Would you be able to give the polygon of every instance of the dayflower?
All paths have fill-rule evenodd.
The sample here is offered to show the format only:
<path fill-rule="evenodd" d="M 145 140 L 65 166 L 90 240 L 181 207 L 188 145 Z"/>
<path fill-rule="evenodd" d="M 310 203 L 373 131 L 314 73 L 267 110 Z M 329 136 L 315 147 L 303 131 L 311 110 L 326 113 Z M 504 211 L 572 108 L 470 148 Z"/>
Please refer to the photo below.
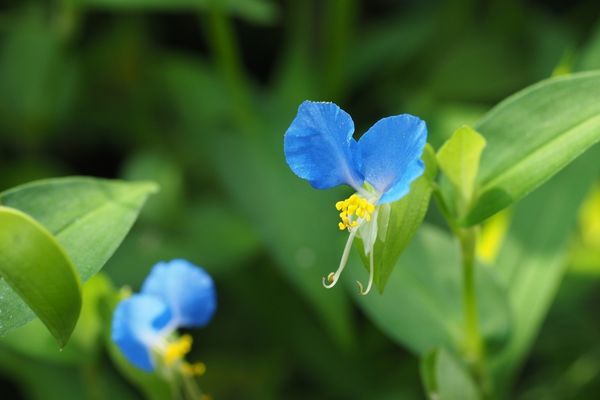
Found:
<path fill-rule="evenodd" d="M 179 259 L 168 262 L 160 262 L 155 265 L 143 284 L 141 292 L 133 295 L 120 302 L 114 311 L 112 325 L 112 339 L 131 363 L 145 371 L 154 371 L 158 364 L 168 369 L 175 369 L 184 374 L 200 375 L 204 369 L 203 363 L 189 364 L 182 359 L 191 349 L 192 339 L 190 335 L 177 336 L 176 329 L 182 327 L 189 328 L 205 326 L 211 319 L 216 308 L 216 294 L 213 280 L 207 272 L 185 260 Z"/>
<path fill-rule="evenodd" d="M 368 294 L 373 282 L 373 247 L 378 234 L 377 220 L 382 206 L 400 199 L 409 192 L 411 182 L 423 173 L 424 165 L 420 158 L 426 142 L 427 130 L 425 122 L 413 115 L 405 114 L 384 118 L 375 123 L 358 141 L 353 138 L 354 124 L 350 116 L 334 103 L 305 101 L 300 105 L 297 115 L 284 135 L 284 152 L 288 165 L 297 176 L 308 181 L 315 189 L 328 189 L 345 183 L 357 191 L 346 199 L 335 204 L 340 216 L 339 229 L 350 232 L 338 269 L 322 280 L 326 288 L 332 288 L 337 282 L 346 264 L 353 241 L 357 234 L 363 240 L 365 252 L 370 261 L 369 281 L 366 289 L 358 282 L 361 294 Z"/>

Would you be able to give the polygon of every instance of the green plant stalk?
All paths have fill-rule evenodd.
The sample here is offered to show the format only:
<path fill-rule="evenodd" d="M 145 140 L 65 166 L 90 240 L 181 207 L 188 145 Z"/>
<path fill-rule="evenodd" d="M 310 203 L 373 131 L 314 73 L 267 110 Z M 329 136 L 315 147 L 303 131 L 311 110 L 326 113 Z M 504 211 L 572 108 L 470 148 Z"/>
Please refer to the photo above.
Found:
<path fill-rule="evenodd" d="M 485 356 L 485 349 L 481 334 L 480 329 L 477 305 L 475 253 L 477 232 L 475 227 L 474 228 L 462 229 L 459 234 L 462 262 L 463 286 L 463 293 L 464 337 L 463 349 L 464 353 L 464 357 L 468 364 L 474 377 L 484 394 L 490 392 L 489 383 L 485 376 L 484 362 Z"/>
<path fill-rule="evenodd" d="M 208 3 L 210 4 L 208 19 L 208 37 L 215 55 L 218 70 L 223 74 L 223 78 L 232 97 L 236 117 L 241 126 L 246 126 L 253 122 L 253 114 L 251 108 L 250 91 L 247 79 L 242 70 L 239 52 L 232 26 L 221 1 L 217 0 L 212 0 Z"/>

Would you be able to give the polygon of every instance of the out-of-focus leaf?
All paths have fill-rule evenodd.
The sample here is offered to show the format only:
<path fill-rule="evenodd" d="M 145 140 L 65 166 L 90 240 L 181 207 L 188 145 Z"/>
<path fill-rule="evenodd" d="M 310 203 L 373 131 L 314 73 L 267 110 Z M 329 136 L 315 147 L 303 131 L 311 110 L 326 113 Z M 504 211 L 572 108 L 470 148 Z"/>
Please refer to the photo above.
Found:
<path fill-rule="evenodd" d="M 0 122 L 4 127 L 19 135 L 34 135 L 47 130 L 50 124 L 62 115 L 72 99 L 78 71 L 62 50 L 59 31 L 46 20 L 40 9 L 30 8 L 17 15 L 14 26 L 3 39 L 0 49 L 0 116 Z"/>
<path fill-rule="evenodd" d="M 439 102 L 432 105 L 423 113 L 422 118 L 427 121 L 428 129 L 428 142 L 435 148 L 439 149 L 455 130 L 457 126 L 465 125 L 474 126 L 481 117 L 488 111 L 488 106 L 468 103 L 450 102 Z"/>
<path fill-rule="evenodd" d="M 475 182 L 479 166 L 481 154 L 485 146 L 485 140 L 478 132 L 467 126 L 463 126 L 455 131 L 448 141 L 438 151 L 437 158 L 440 169 L 458 194 L 458 202 L 464 206 L 468 206 L 472 196 Z"/>
<path fill-rule="evenodd" d="M 462 274 L 458 244 L 454 242 L 450 236 L 439 229 L 427 224 L 423 224 L 399 260 L 394 272 L 389 279 L 386 292 L 381 295 L 362 296 L 353 290 L 358 304 L 378 327 L 392 339 L 407 347 L 416 354 L 422 355 L 434 348 L 443 346 L 458 352 L 463 342 L 462 291 Z M 481 324 L 482 334 L 491 351 L 506 341 L 511 329 L 511 319 L 505 287 L 497 281 L 495 271 L 484 265 L 478 265 L 476 271 L 476 290 L 479 297 L 479 320 Z M 364 280 L 356 271 L 356 260 L 351 259 L 348 274 L 354 280 Z"/>
<path fill-rule="evenodd" d="M 144 152 L 133 156 L 127 163 L 122 174 L 122 178 L 129 181 L 135 181 L 150 180 L 157 183 L 160 187 L 160 192 L 151 198 L 146 205 L 140 217 L 143 220 L 147 220 L 151 223 L 164 225 L 175 224 L 179 224 L 181 219 L 180 217 L 184 208 L 183 200 L 184 198 L 184 190 L 183 173 L 180 166 L 169 157 L 159 152 Z"/>
<path fill-rule="evenodd" d="M 357 37 L 355 43 L 352 47 L 352 62 L 346 63 L 348 85 L 357 86 L 370 81 L 374 75 L 396 70 L 404 63 L 411 60 L 411 58 L 425 43 L 432 36 L 435 18 L 434 14 L 429 12 L 404 14 L 395 18 L 390 18 L 389 22 L 379 21 L 372 26 L 363 27 L 364 31 Z"/>
<path fill-rule="evenodd" d="M 125 400 L 137 398 L 130 387 L 124 384 L 123 380 L 111 369 L 102 364 L 94 364 L 86 363 L 77 366 L 63 365 L 35 358 L 31 358 L 2 347 L 0 351 L 0 371 L 4 377 L 8 377 L 19 386 L 23 398 L 32 400 L 103 399 L 121 399 Z M 11 392 L 5 388 L 3 392 L 3 396 L 8 396 Z"/>
<path fill-rule="evenodd" d="M 85 7 L 118 10 L 203 10 L 209 8 L 214 0 L 80 0 Z M 256 23 L 272 23 L 276 18 L 279 11 L 275 3 L 269 0 L 218 0 L 217 3 L 231 14 L 245 18 L 250 21 Z"/>
<path fill-rule="evenodd" d="M 430 400 L 473 400 L 482 399 L 475 384 L 470 376 L 463 366 L 447 351 L 442 348 L 439 348 L 429 353 L 421 359 L 421 375 L 428 396 Z"/>
<path fill-rule="evenodd" d="M 186 215 L 178 220 L 178 226 L 170 228 L 158 228 L 144 225 L 134 228 L 127 240 L 111 260 L 107 263 L 106 270 L 111 276 L 116 284 L 127 284 L 136 287 L 141 284 L 151 266 L 158 261 L 179 258 L 186 258 L 201 266 L 215 276 L 230 273 L 235 270 L 249 265 L 253 255 L 258 252 L 260 244 L 256 234 L 244 219 L 222 201 L 215 199 L 198 199 L 193 206 L 186 209 Z M 135 260 L 136 268 L 132 268 L 131 261 Z"/>
<path fill-rule="evenodd" d="M 144 182 L 127 182 L 78 177 L 43 180 L 23 185 L 0 193 L 0 204 L 17 209 L 34 218 L 54 236 L 73 262 L 83 282 L 100 270 L 122 241 L 137 217 L 139 212 L 147 197 L 158 189 L 155 184 Z M 34 318 L 33 314 L 5 282 L 0 282 L 0 297 L 4 304 L 11 304 L 10 318 L 0 328 L 0 333 L 22 325 Z"/>
<path fill-rule="evenodd" d="M 432 184 L 437 174 L 437 168 L 434 150 L 427 144 L 422 157 L 425 164 L 425 170 L 422 176 L 412 183 L 410 192 L 400 200 L 381 207 L 378 219 L 378 235 L 373 249 L 374 267 L 374 283 L 382 294 L 387 282 L 402 253 L 422 223 L 427 211 L 432 190 Z M 357 246 L 365 267 L 369 270 L 369 257 L 365 255 L 362 240 L 357 239 Z"/>
<path fill-rule="evenodd" d="M 194 136 L 203 137 L 202 132 L 192 131 L 200 127 L 228 117 L 230 110 L 229 98 L 226 91 L 226 86 L 218 72 L 214 68 L 195 58 L 187 57 L 174 53 L 169 53 L 157 66 L 155 72 L 158 85 L 163 92 L 168 104 L 176 115 L 175 121 L 182 125 L 180 129 L 184 130 L 190 140 Z M 207 97 L 211 101 L 206 101 Z"/>
<path fill-rule="evenodd" d="M 445 54 L 438 54 L 435 68 L 431 74 L 430 90 L 438 97 L 459 100 L 477 101 L 493 100 L 507 95 L 527 83 L 530 79 L 529 72 L 522 64 L 520 55 L 525 56 L 521 50 L 503 37 L 479 30 L 476 34 L 469 35 L 462 39 L 448 43 L 447 48 L 441 49 Z"/>
<path fill-rule="evenodd" d="M 3 284 L 8 285 L 35 313 L 43 322 L 58 342 L 60 347 L 64 347 L 70 337 L 79 316 L 81 305 L 81 292 L 79 280 L 72 263 L 61 247 L 47 230 L 32 218 L 17 210 L 0 206 L 0 275 Z M 2 297 L 2 306 L 0 316 L 0 330 L 5 331 L 11 328 L 11 318 L 20 319 L 18 307 L 13 307 L 10 297 Z"/>
<path fill-rule="evenodd" d="M 580 58 L 576 64 L 576 70 L 581 71 L 597 69 L 600 69 L 600 18 L 595 30 L 588 41 L 583 49 L 582 49 Z"/>
<path fill-rule="evenodd" d="M 265 126 L 257 131 L 247 131 L 234 137 L 221 134 L 213 146 L 218 175 L 235 203 L 243 213 L 276 260 L 282 272 L 313 305 L 329 331 L 336 336 L 341 347 L 353 340 L 349 317 L 349 305 L 342 290 L 325 290 L 321 282 L 322 278 L 337 267 L 342 250 L 337 222 L 338 214 L 335 210 L 335 191 L 316 191 L 290 171 L 284 160 L 283 147 L 283 134 L 286 128 L 283 123 Z"/>
<path fill-rule="evenodd" d="M 511 311 L 514 317 L 514 330 L 507 345 L 502 352 L 491 359 L 491 366 L 498 389 L 506 391 L 510 386 L 510 381 L 529 350 L 559 286 L 567 264 L 567 239 L 575 225 L 579 206 L 585 197 L 591 184 L 598 177 L 599 167 L 600 147 L 596 146 L 538 190 L 516 205 L 508 235 L 500 251 L 495 268 L 501 281 L 507 287 Z"/>
<path fill-rule="evenodd" d="M 476 127 L 486 138 L 488 145 L 481 161 L 474 204 L 464 220 L 465 225 L 474 225 L 518 200 L 540 185 L 572 161 L 600 139 L 600 102 L 596 101 L 600 90 L 600 73 L 594 73 L 582 73 L 547 80 L 526 89 L 510 97 L 498 105 L 483 118 Z"/>

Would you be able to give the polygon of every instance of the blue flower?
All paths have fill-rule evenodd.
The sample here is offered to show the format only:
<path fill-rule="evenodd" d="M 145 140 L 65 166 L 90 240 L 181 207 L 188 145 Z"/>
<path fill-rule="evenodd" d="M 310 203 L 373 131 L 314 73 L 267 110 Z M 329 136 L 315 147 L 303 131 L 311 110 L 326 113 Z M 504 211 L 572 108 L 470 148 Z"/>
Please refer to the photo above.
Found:
<path fill-rule="evenodd" d="M 284 136 L 284 152 L 288 165 L 297 176 L 308 181 L 316 189 L 327 189 L 343 184 L 351 186 L 357 193 L 335 204 L 340 214 L 339 230 L 348 230 L 350 234 L 338 270 L 322 281 L 327 288 L 334 286 L 346 264 L 352 243 L 357 233 L 363 240 L 366 254 L 370 256 L 370 274 L 369 283 L 365 291 L 359 281 L 361 294 L 369 293 L 373 279 L 373 247 L 377 234 L 377 219 L 381 206 L 399 200 L 409 192 L 411 182 L 423 174 L 424 165 L 420 158 L 427 140 L 427 130 L 425 122 L 417 117 L 405 114 L 383 118 L 376 123 L 356 141 L 353 137 L 354 123 L 349 115 L 333 103 L 304 101 L 300 106 L 297 114 Z"/>
<path fill-rule="evenodd" d="M 188 334 L 178 338 L 173 334 L 178 327 L 200 327 L 205 325 L 211 320 L 216 308 L 216 294 L 213 280 L 203 269 L 183 260 L 173 260 L 169 262 L 160 262 L 155 265 L 143 284 L 141 293 L 133 295 L 118 304 L 113 315 L 112 328 L 112 339 L 131 363 L 144 370 L 149 372 L 154 370 L 158 360 L 168 367 L 177 366 L 183 371 L 198 371 L 202 369 L 201 365 L 191 365 L 182 361 L 183 356 L 191 349 L 191 338 Z"/>

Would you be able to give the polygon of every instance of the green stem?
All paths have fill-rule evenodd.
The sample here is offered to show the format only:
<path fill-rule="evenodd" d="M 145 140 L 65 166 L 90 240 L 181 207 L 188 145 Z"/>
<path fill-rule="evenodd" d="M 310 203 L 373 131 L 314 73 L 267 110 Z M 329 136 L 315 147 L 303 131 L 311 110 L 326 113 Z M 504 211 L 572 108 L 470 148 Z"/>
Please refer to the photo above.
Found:
<path fill-rule="evenodd" d="M 477 305 L 475 252 L 476 244 L 476 228 L 468 228 L 460 230 L 459 237 L 460 241 L 462 258 L 463 288 L 463 304 L 464 326 L 465 331 L 463 349 L 465 355 L 465 359 L 468 363 L 474 377 L 484 394 L 489 391 L 489 383 L 485 375 L 485 370 L 484 366 L 485 358 L 485 349 L 480 330 L 479 319 Z"/>

